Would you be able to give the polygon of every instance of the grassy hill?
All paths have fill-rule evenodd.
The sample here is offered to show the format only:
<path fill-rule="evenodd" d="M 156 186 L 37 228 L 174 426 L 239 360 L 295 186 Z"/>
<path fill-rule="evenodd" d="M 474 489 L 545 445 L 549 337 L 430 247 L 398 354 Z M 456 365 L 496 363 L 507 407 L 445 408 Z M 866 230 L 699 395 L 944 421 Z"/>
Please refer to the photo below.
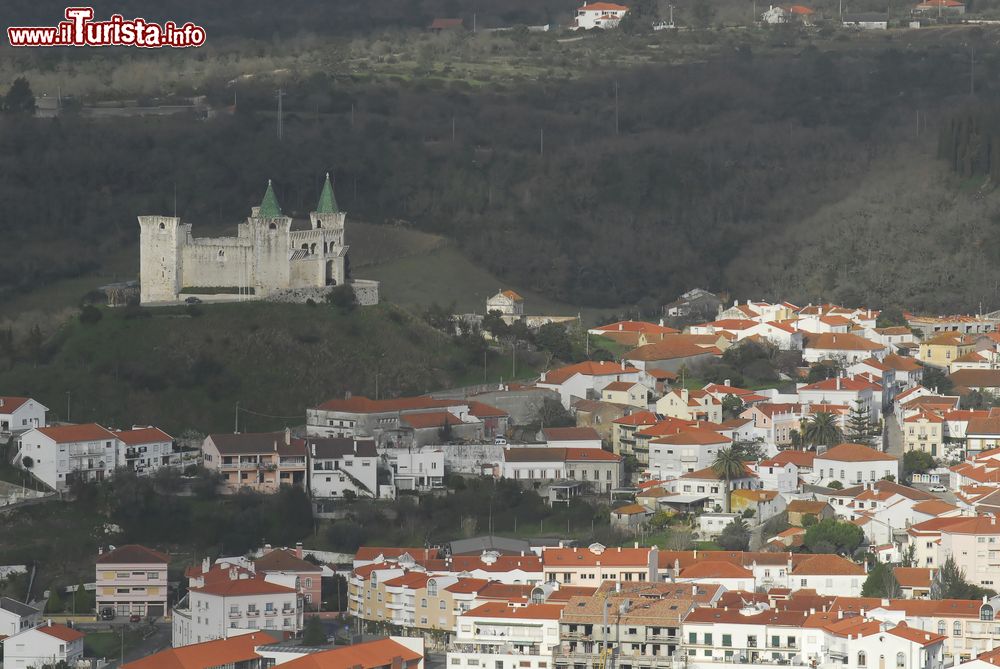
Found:
<path fill-rule="evenodd" d="M 73 422 L 91 420 L 114 426 L 154 423 L 176 434 L 188 428 L 200 431 L 232 431 L 236 403 L 253 414 L 240 411 L 241 430 L 262 430 L 303 423 L 305 407 L 348 392 L 375 396 L 376 378 L 381 396 L 420 393 L 447 387 L 484 381 L 483 354 L 458 345 L 406 311 L 390 305 L 355 310 L 345 314 L 323 303 L 315 306 L 260 303 L 249 303 L 149 310 L 104 310 L 101 321 L 86 325 L 75 318 L 63 324 L 33 361 L 27 344 L 14 368 L 0 371 L 0 386 L 6 393 L 33 395 L 52 410 L 50 418 L 65 419 L 68 392 Z M 485 377 L 495 381 L 510 370 L 507 357 L 489 353 Z M 521 361 L 520 370 L 527 375 L 534 373 L 528 361 Z"/>

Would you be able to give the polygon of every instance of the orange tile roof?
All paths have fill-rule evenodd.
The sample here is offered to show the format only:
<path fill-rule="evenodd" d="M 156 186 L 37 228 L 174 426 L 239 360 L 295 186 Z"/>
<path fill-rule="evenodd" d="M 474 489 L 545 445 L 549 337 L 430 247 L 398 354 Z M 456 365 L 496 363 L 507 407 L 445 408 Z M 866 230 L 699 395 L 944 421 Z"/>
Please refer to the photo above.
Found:
<path fill-rule="evenodd" d="M 623 515 L 634 515 L 650 513 L 650 511 L 645 507 L 639 504 L 632 504 L 620 507 L 612 509 L 612 513 Z"/>
<path fill-rule="evenodd" d="M 867 446 L 859 444 L 848 443 L 844 443 L 830 449 L 824 453 L 815 457 L 818 459 L 831 460 L 841 462 L 895 461 L 898 459 L 891 455 L 879 452 Z"/>
<path fill-rule="evenodd" d="M 656 444 L 679 445 L 695 445 L 728 444 L 733 440 L 713 430 L 705 429 L 683 429 L 675 434 L 652 439 L 650 443 Z"/>
<path fill-rule="evenodd" d="M 787 464 L 793 464 L 800 468 L 812 468 L 816 454 L 813 452 L 790 450 L 784 450 L 778 452 L 775 456 L 767 460 L 761 462 L 761 466 L 783 466 Z"/>
<path fill-rule="evenodd" d="M 487 602 L 462 614 L 463 617 L 473 617 L 496 618 L 530 620 L 558 620 L 564 608 L 564 604 L 531 604 L 524 606 L 513 607 L 504 602 Z"/>
<path fill-rule="evenodd" d="M 544 372 L 538 383 L 549 385 L 559 385 L 578 373 L 585 376 L 612 376 L 624 374 L 635 374 L 640 371 L 634 366 L 605 361 L 586 361 Z"/>
<path fill-rule="evenodd" d="M 723 478 L 716 473 L 713 467 L 710 466 L 700 470 L 683 474 L 680 478 L 685 478 L 705 480 L 723 480 Z M 758 475 L 748 468 L 744 462 L 744 474 L 742 478 L 758 478 Z"/>
<path fill-rule="evenodd" d="M 910 372 L 922 369 L 921 364 L 915 359 L 905 356 L 901 356 L 897 354 L 889 354 L 881 361 L 885 366 L 898 371 L 903 371 Z"/>
<path fill-rule="evenodd" d="M 496 581 L 490 581 L 478 594 L 479 600 L 493 600 L 505 602 L 521 600 L 526 600 L 530 595 L 533 586 L 529 584 L 509 584 Z"/>
<path fill-rule="evenodd" d="M 698 335 L 667 335 L 661 341 L 641 346 L 625 354 L 626 359 L 646 361 L 668 360 L 705 355 L 721 355 L 721 351 L 714 346 L 701 344 L 690 339 Z"/>
<path fill-rule="evenodd" d="M 446 587 L 445 590 L 457 594 L 470 594 L 478 592 L 488 585 L 491 582 L 485 579 L 467 578 L 459 578 L 456 582 Z"/>
<path fill-rule="evenodd" d="M 607 385 L 603 389 L 603 391 L 620 392 L 627 391 L 636 385 L 638 385 L 638 382 L 629 382 L 619 381 L 617 382 L 613 382 Z"/>
<path fill-rule="evenodd" d="M 190 588 L 191 591 L 224 597 L 294 593 L 296 589 L 267 581 L 262 577 L 255 578 L 219 579 L 198 588 Z"/>
<path fill-rule="evenodd" d="M 31 398 L 8 396 L 0 396 L 0 413 L 9 414 L 17 410 L 27 402 Z"/>
<path fill-rule="evenodd" d="M 675 334 L 680 332 L 676 329 L 648 322 L 627 320 L 608 324 L 592 328 L 592 331 L 613 332 L 630 332 L 652 334 Z"/>
<path fill-rule="evenodd" d="M 958 507 L 941 500 L 928 500 L 916 504 L 912 507 L 914 511 L 934 516 L 938 516 L 943 513 L 957 510 Z"/>
<path fill-rule="evenodd" d="M 679 576 L 682 578 L 753 578 L 753 572 L 741 566 L 725 561 L 715 561 L 708 559 L 696 563 L 681 570 Z"/>
<path fill-rule="evenodd" d="M 613 3 L 603 2 L 592 2 L 580 7 L 579 10 L 594 11 L 627 11 L 629 7 Z"/>
<path fill-rule="evenodd" d="M 814 349 L 829 350 L 846 350 L 877 351 L 882 350 L 883 346 L 856 335 L 845 333 L 822 333 L 808 335 L 805 347 Z"/>
<path fill-rule="evenodd" d="M 542 562 L 545 567 L 562 567 L 566 566 L 587 567 L 593 567 L 599 564 L 603 566 L 636 567 L 644 567 L 648 565 L 649 559 L 649 548 L 608 547 L 600 554 L 595 553 L 588 548 L 550 548 L 543 551 L 542 556 Z"/>
<path fill-rule="evenodd" d="M 118 438 L 126 444 L 130 446 L 173 441 L 172 437 L 158 428 L 151 427 L 145 428 L 135 428 L 130 430 L 116 431 L 115 433 Z"/>
<path fill-rule="evenodd" d="M 431 576 L 425 572 L 413 571 L 409 571 L 397 577 L 384 582 L 383 585 L 387 587 L 401 587 L 413 589 L 417 589 L 424 588 Z"/>
<path fill-rule="evenodd" d="M 657 423 L 659 419 L 655 413 L 645 410 L 641 410 L 627 416 L 614 420 L 613 423 L 621 425 L 637 426 L 642 425 L 653 425 Z"/>
<path fill-rule="evenodd" d="M 517 301 L 523 301 L 523 297 L 513 290 L 507 289 L 508 290 L 503 290 L 500 294 L 512 300 Z"/>
<path fill-rule="evenodd" d="M 948 637 L 924 631 L 922 630 L 908 627 L 905 622 L 901 622 L 895 627 L 887 631 L 892 634 L 923 646 L 925 646 L 944 641 Z"/>
<path fill-rule="evenodd" d="M 498 417 L 509 416 L 508 412 L 490 405 L 476 401 L 469 401 L 468 405 L 470 414 L 479 418 L 492 417 Z"/>
<path fill-rule="evenodd" d="M 416 662 L 422 659 L 422 655 L 389 638 L 340 647 L 325 651 L 309 654 L 280 664 L 286 669 L 318 669 L 349 668 L 372 669 L 392 665 L 394 658 L 401 658 L 404 663 Z"/>
<path fill-rule="evenodd" d="M 210 667 L 227 666 L 258 659 L 260 657 L 255 651 L 256 647 L 276 642 L 280 640 L 260 630 L 252 633 L 238 635 L 225 639 L 219 639 L 165 650 L 122 665 L 122 669 L 203 669 Z"/>
<path fill-rule="evenodd" d="M 543 429 L 543 434 L 547 441 L 585 441 L 600 440 L 600 436 L 594 428 L 590 427 L 561 427 L 557 428 L 547 428 Z"/>
<path fill-rule="evenodd" d="M 116 435 L 110 431 L 94 423 L 87 424 L 55 426 L 36 428 L 39 432 L 58 443 L 68 443 L 114 439 Z"/>
<path fill-rule="evenodd" d="M 911 567 L 895 567 L 892 572 L 900 586 L 905 587 L 929 587 L 930 585 L 934 570 L 929 568 Z"/>
<path fill-rule="evenodd" d="M 33 629 L 63 641 L 70 642 L 83 638 L 85 635 L 78 630 L 66 626 L 61 624 L 55 624 L 49 623 Z"/>
<path fill-rule="evenodd" d="M 798 390 L 843 391 L 853 391 L 855 392 L 868 389 L 879 391 L 883 389 L 881 385 L 867 381 L 857 376 L 853 377 L 837 377 L 824 380 L 803 386 Z"/>
<path fill-rule="evenodd" d="M 837 555 L 829 554 L 819 554 L 801 562 L 793 567 L 792 574 L 797 576 L 802 575 L 865 575 L 864 567 Z"/>
<path fill-rule="evenodd" d="M 113 550 L 103 553 L 96 559 L 96 564 L 167 564 L 170 560 L 169 556 L 164 553 L 136 544 L 130 544 L 117 547 Z"/>

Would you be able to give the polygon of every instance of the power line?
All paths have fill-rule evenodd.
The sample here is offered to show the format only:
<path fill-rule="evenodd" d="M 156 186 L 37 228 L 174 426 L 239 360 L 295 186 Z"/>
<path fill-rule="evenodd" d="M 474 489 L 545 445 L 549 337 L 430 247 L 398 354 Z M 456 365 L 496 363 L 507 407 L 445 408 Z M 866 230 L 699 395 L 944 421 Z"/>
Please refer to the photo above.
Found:
<path fill-rule="evenodd" d="M 285 419 L 301 419 L 303 415 L 284 416 L 267 414 L 253 411 L 242 407 L 237 406 L 237 411 L 246 413 L 251 414 L 256 416 L 272 418 Z"/>

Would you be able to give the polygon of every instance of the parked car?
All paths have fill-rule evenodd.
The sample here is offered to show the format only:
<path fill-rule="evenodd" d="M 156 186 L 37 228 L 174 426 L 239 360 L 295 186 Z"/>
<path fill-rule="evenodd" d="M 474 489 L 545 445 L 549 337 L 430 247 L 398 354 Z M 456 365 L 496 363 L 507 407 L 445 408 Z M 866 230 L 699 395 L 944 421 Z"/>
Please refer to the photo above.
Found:
<path fill-rule="evenodd" d="M 200 298 L 193 296 L 192 296 L 185 299 L 185 303 L 190 304 L 199 304 L 203 302 Z"/>
<path fill-rule="evenodd" d="M 142 616 L 138 614 L 132 614 L 129 619 L 130 624 L 131 623 L 137 623 L 142 622 Z"/>
<path fill-rule="evenodd" d="M 947 492 L 948 489 L 943 485 L 936 484 L 929 487 L 929 491 L 937 493 L 940 492 Z"/>
<path fill-rule="evenodd" d="M 494 441 L 494 445 L 503 446 L 507 446 L 508 442 L 506 438 L 497 436 L 499 437 L 495 437 Z"/>
<path fill-rule="evenodd" d="M 100 614 L 100 618 L 103 620 L 113 620 L 115 617 L 115 610 L 111 607 L 106 607 L 101 609 Z"/>

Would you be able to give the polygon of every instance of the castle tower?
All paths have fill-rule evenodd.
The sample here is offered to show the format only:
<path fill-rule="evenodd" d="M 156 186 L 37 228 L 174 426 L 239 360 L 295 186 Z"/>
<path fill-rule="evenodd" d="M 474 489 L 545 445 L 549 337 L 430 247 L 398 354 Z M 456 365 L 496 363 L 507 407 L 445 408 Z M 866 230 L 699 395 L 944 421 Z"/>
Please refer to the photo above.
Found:
<path fill-rule="evenodd" d="M 140 301 L 144 304 L 152 302 L 166 302 L 176 300 L 181 289 L 182 265 L 182 248 L 186 239 L 186 230 L 179 217 L 151 216 L 139 216 L 140 234 Z"/>
<path fill-rule="evenodd" d="M 348 247 L 344 243 L 344 233 L 346 214 L 340 211 L 336 201 L 333 186 L 329 174 L 327 172 L 315 211 L 309 213 L 312 230 L 321 231 L 323 256 L 323 275 L 319 285 L 341 285 L 347 280 L 346 256 Z"/>
<path fill-rule="evenodd" d="M 270 178 L 260 205 L 252 208 L 247 224 L 247 230 L 253 242 L 253 249 L 246 274 L 251 278 L 248 283 L 254 287 L 258 295 L 264 296 L 273 291 L 288 288 L 290 284 L 289 254 L 292 249 L 291 236 L 292 219 L 283 213 Z"/>

